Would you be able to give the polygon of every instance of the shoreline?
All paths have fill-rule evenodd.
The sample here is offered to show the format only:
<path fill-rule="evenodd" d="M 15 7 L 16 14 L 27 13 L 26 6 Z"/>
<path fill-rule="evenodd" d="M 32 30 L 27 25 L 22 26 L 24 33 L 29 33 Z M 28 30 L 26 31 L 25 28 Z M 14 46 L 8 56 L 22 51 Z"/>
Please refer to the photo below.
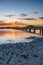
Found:
<path fill-rule="evenodd" d="M 25 43 L 13 44 L 1 44 L 0 47 L 0 65 L 37 65 L 35 64 L 39 65 L 43 65 L 43 37 L 41 38 L 35 38 L 35 40 L 30 42 Z"/>

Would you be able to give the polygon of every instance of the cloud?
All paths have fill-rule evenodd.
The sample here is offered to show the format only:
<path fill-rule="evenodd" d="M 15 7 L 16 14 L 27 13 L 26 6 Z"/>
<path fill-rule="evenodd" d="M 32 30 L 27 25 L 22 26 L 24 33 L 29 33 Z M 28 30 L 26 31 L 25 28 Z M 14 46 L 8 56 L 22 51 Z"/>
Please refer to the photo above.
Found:
<path fill-rule="evenodd" d="M 34 12 L 36 14 L 39 12 L 36 12 L 38 11 Z"/>
<path fill-rule="evenodd" d="M 35 20 L 37 19 L 31 18 L 20 18 L 18 19 L 25 20 Z"/>
<path fill-rule="evenodd" d="M 39 17 L 39 19 L 43 19 L 43 17 Z"/>
<path fill-rule="evenodd" d="M 5 17 L 10 17 L 10 18 L 15 16 L 13 15 L 5 15 Z"/>
<path fill-rule="evenodd" d="M 6 15 L 3 16 L 11 18 L 14 17 L 25 17 L 29 15 L 25 14 L 17 14 L 13 15 L 10 14 Z"/>
<path fill-rule="evenodd" d="M 23 17 L 28 16 L 28 14 L 21 14 L 19 15 Z"/>
<path fill-rule="evenodd" d="M 33 18 L 25 18 L 25 20 L 36 20 Z"/>

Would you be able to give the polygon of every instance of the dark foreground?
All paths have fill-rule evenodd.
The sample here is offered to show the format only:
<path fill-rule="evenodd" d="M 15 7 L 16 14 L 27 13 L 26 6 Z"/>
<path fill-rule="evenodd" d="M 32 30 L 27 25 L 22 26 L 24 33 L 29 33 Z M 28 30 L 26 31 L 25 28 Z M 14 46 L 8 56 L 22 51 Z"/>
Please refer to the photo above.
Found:
<path fill-rule="evenodd" d="M 31 42 L 27 43 L 29 42 L 25 43 L 13 44 L 4 44 L 0 45 L 0 65 L 43 65 L 43 38 L 35 38 L 35 40 Z"/>

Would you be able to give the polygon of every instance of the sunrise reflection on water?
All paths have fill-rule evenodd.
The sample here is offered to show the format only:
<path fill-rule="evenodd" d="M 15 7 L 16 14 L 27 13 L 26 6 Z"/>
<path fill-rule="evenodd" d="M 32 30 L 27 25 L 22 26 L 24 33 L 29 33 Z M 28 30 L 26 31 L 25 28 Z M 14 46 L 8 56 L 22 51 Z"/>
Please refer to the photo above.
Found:
<path fill-rule="evenodd" d="M 23 42 L 27 42 L 27 40 L 25 38 L 32 36 L 41 36 L 36 34 L 35 34 L 23 31 L 19 30 L 7 29 L 1 29 L 0 32 L 0 43 L 14 43 Z"/>

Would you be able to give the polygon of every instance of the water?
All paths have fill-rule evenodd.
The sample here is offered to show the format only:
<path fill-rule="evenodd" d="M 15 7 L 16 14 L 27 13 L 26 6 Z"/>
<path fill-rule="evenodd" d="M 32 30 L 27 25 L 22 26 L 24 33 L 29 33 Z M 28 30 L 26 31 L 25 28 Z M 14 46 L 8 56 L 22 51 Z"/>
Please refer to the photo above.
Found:
<path fill-rule="evenodd" d="M 3 44 L 10 43 L 14 43 L 25 42 L 29 42 L 33 40 L 34 39 L 25 39 L 28 37 L 34 36 L 38 36 L 40 35 L 30 33 L 28 32 L 23 31 L 19 30 L 9 29 L 0 29 L 0 44 L 1 44 L 5 43 Z"/>

